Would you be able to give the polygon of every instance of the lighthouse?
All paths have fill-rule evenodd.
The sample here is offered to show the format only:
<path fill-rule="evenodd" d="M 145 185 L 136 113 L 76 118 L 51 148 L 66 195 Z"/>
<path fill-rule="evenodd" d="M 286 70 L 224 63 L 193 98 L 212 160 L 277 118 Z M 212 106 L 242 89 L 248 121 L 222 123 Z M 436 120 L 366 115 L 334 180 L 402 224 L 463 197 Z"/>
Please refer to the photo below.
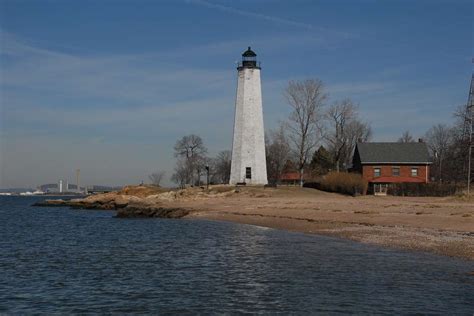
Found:
<path fill-rule="evenodd" d="M 242 62 L 237 66 L 238 73 L 237 92 L 235 106 L 235 114 L 233 140 L 231 169 L 230 184 L 244 183 L 248 185 L 264 185 L 268 183 L 267 178 L 264 133 L 262 99 L 260 74 L 261 68 L 256 59 L 256 53 L 249 47 L 242 55 Z"/>

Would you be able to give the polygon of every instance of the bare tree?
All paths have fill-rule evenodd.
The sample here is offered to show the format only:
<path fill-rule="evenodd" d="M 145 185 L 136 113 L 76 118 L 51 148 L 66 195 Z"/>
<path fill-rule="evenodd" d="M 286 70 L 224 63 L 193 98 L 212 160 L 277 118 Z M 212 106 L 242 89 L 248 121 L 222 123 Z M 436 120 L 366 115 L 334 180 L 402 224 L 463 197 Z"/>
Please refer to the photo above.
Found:
<path fill-rule="evenodd" d="M 468 109 L 466 105 L 461 105 L 455 111 L 454 116 L 456 120 L 452 126 L 448 126 L 444 124 L 437 124 L 430 128 L 425 135 L 428 147 L 433 160 L 433 164 L 431 169 L 431 173 L 438 181 L 464 184 L 468 178 L 469 168 L 469 136 L 470 128 L 469 123 Z M 471 169 L 471 178 L 474 175 Z"/>
<path fill-rule="evenodd" d="M 474 107 L 474 100 L 470 97 L 467 104 L 458 106 L 454 113 L 456 120 L 453 130 L 453 145 L 450 151 L 450 156 L 447 162 L 456 164 L 457 168 L 451 168 L 450 172 L 457 175 L 455 181 L 459 180 L 463 181 L 467 180 L 470 187 L 470 183 L 474 178 L 474 169 L 471 165 L 474 159 L 473 155 L 474 139 L 472 134 L 471 134 L 474 129 Z"/>
<path fill-rule="evenodd" d="M 415 141 L 413 137 L 407 129 L 402 135 L 397 141 L 397 142 L 402 143 L 406 143 L 415 142 Z"/>
<path fill-rule="evenodd" d="M 232 153 L 228 150 L 225 150 L 218 153 L 217 157 L 213 159 L 211 170 L 213 180 L 219 183 L 223 183 L 228 184 L 230 179 Z"/>
<path fill-rule="evenodd" d="M 201 184 L 201 178 L 206 175 L 206 171 L 205 167 L 209 165 L 210 161 L 210 158 L 206 156 L 202 155 L 198 155 L 194 161 L 193 162 L 196 178 L 194 178 L 194 185 L 200 186 Z"/>
<path fill-rule="evenodd" d="M 357 141 L 367 141 L 371 136 L 371 129 L 368 123 L 364 123 L 358 119 L 358 106 L 349 99 L 346 99 L 340 102 L 335 102 L 328 110 L 326 114 L 327 121 L 329 122 L 329 131 L 325 134 L 325 138 L 332 156 L 337 172 L 339 172 L 342 164 L 346 165 L 350 163 L 352 152 L 354 149 Z"/>
<path fill-rule="evenodd" d="M 356 114 L 356 106 L 350 99 L 346 99 L 341 102 L 334 103 L 328 110 L 326 115 L 332 130 L 325 137 L 329 145 L 329 149 L 332 153 L 336 168 L 339 173 L 341 161 L 343 161 L 346 153 L 349 141 L 347 130 L 347 126 L 353 119 Z"/>
<path fill-rule="evenodd" d="M 266 141 L 266 157 L 267 169 L 268 177 L 271 183 L 279 183 L 285 164 L 290 156 L 290 147 L 287 136 L 285 132 L 284 125 L 280 123 L 280 127 L 276 130 L 272 130 L 267 133 L 265 141 Z"/>
<path fill-rule="evenodd" d="M 443 176 L 443 164 L 445 160 L 452 142 L 453 136 L 453 130 L 446 125 L 442 124 L 437 124 L 430 128 L 426 134 L 425 138 L 432 156 L 434 160 L 436 168 L 436 172 L 438 176 L 438 181 L 442 182 Z"/>
<path fill-rule="evenodd" d="M 203 166 L 207 149 L 204 145 L 202 138 L 196 135 L 192 134 L 184 137 L 177 141 L 174 147 L 175 152 L 174 156 L 184 161 L 180 164 L 182 169 L 184 167 L 188 169 L 187 172 L 190 176 L 189 183 L 197 183 L 199 184 L 201 173 L 204 168 Z"/>
<path fill-rule="evenodd" d="M 180 139 L 176 143 L 174 147 L 176 157 L 181 157 L 190 158 L 195 157 L 199 155 L 203 155 L 207 153 L 207 149 L 204 145 L 201 137 L 193 134 L 191 135 L 185 136 Z"/>
<path fill-rule="evenodd" d="M 187 162 L 183 159 L 178 159 L 178 160 L 174 169 L 174 173 L 171 177 L 171 181 L 175 182 L 181 188 L 185 188 L 187 183 L 188 185 L 192 180 L 192 174 L 190 173 L 190 169 L 191 169 L 187 164 Z"/>
<path fill-rule="evenodd" d="M 292 107 L 292 111 L 287 122 L 287 126 L 289 133 L 288 137 L 293 151 L 297 161 L 297 167 L 300 174 L 300 185 L 303 186 L 303 180 L 304 168 L 310 158 L 312 152 L 318 142 L 318 135 L 320 132 L 320 128 L 319 124 L 322 118 L 321 111 L 328 96 L 324 91 L 324 84 L 318 79 L 309 79 L 302 81 L 290 81 L 284 92 L 284 95 L 288 103 Z"/>
<path fill-rule="evenodd" d="M 369 123 L 360 121 L 357 117 L 348 124 L 347 128 L 348 140 L 349 140 L 348 144 L 348 148 L 345 159 L 346 165 L 352 164 L 352 156 L 356 146 L 357 142 L 366 142 L 371 140 L 372 136 L 372 129 Z"/>
<path fill-rule="evenodd" d="M 148 176 L 150 180 L 152 185 L 159 186 L 160 186 L 160 184 L 165 175 L 165 171 L 158 171 L 153 173 Z"/>

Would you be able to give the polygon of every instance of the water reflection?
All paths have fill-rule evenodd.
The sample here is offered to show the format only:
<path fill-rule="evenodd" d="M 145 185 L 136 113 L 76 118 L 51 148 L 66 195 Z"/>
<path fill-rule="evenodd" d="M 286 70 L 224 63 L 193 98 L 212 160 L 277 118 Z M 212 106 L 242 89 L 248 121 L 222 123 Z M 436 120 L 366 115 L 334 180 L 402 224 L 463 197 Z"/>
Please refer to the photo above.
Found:
<path fill-rule="evenodd" d="M 96 211 L 79 211 L 57 208 L 28 208 L 34 198 L 8 198 L 0 201 L 1 230 L 0 247 L 0 313 L 83 313 L 87 312 L 104 313 L 209 312 L 214 311 L 234 313 L 241 312 L 287 313 L 344 312 L 388 314 L 399 313 L 448 313 L 471 314 L 473 309 L 474 278 L 465 273 L 474 270 L 470 262 L 431 255 L 393 251 L 326 237 L 310 236 L 237 224 L 189 220 L 129 220 L 112 218 L 111 213 Z"/>

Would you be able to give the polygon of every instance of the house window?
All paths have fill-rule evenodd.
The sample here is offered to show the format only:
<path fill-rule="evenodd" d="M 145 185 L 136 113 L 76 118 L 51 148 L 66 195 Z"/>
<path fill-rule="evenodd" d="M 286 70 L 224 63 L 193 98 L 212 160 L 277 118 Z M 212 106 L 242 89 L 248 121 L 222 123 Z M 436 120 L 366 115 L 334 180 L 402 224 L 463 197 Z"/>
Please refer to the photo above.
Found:
<path fill-rule="evenodd" d="M 374 177 L 380 177 L 381 175 L 381 168 L 374 168 Z"/>
<path fill-rule="evenodd" d="M 251 167 L 246 167 L 246 179 L 251 179 Z"/>
<path fill-rule="evenodd" d="M 415 177 L 418 176 L 418 168 L 411 168 L 411 176 Z"/>
<path fill-rule="evenodd" d="M 400 167 L 392 167 L 392 176 L 400 176 Z"/>

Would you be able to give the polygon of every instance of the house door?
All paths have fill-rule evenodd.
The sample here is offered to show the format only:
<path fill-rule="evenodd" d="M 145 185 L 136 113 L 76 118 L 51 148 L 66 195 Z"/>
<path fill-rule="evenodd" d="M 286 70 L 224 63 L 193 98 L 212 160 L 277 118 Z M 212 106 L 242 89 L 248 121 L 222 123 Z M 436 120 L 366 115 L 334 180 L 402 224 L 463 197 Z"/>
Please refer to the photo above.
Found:
<path fill-rule="evenodd" d="M 376 183 L 374 185 L 374 195 L 380 195 L 384 196 L 387 195 L 388 188 L 388 184 L 384 184 Z"/>

